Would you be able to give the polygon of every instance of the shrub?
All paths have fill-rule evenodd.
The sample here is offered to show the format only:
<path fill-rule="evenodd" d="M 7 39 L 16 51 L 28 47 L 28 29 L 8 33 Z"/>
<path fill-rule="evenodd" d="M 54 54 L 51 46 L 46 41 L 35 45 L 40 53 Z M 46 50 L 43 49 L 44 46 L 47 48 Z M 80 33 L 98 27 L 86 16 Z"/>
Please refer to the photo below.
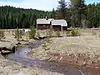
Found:
<path fill-rule="evenodd" d="M 34 26 L 32 26 L 34 25 L 30 26 L 29 38 L 32 39 L 35 37 L 36 31 Z"/>
<path fill-rule="evenodd" d="M 56 31 L 56 36 L 58 37 L 62 36 L 60 34 L 60 31 Z"/>
<path fill-rule="evenodd" d="M 66 31 L 66 35 L 71 35 L 71 31 Z"/>
<path fill-rule="evenodd" d="M 22 33 L 23 35 L 22 31 L 17 28 L 15 31 L 15 34 L 14 35 L 18 42 L 19 40 L 20 42 L 20 38 L 22 38 Z"/>
<path fill-rule="evenodd" d="M 80 36 L 80 34 L 78 30 L 76 30 L 72 29 L 71 34 L 73 36 Z"/>
<path fill-rule="evenodd" d="M 3 37 L 4 39 L 4 31 L 0 31 L 0 41 Z"/>

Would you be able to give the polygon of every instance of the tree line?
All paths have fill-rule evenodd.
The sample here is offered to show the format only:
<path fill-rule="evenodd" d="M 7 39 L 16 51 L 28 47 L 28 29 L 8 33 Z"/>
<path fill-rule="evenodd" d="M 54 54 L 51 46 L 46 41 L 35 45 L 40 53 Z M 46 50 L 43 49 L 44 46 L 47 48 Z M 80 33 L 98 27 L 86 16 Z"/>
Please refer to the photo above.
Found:
<path fill-rule="evenodd" d="M 67 21 L 68 25 L 68 27 L 79 27 L 83 28 L 84 26 L 84 28 L 88 27 L 90 28 L 95 27 L 99 27 L 100 25 L 100 3 L 97 4 L 93 3 L 95 4 L 90 4 L 86 5 L 84 1 L 85 0 L 69 0 L 72 2 L 68 4 L 65 0 L 61 0 L 57 3 L 59 3 L 59 5 L 56 10 L 54 9 L 51 11 L 44 11 L 33 9 L 29 9 L 17 8 L 9 6 L 0 6 L 0 28 L 4 29 L 4 28 L 8 29 L 6 28 L 12 29 L 13 27 L 13 29 L 18 27 L 19 28 L 28 28 L 32 25 L 34 25 L 35 27 L 36 23 L 36 19 L 39 18 L 47 18 L 45 17 L 49 18 L 60 19 L 65 19 Z"/>
<path fill-rule="evenodd" d="M 17 28 L 28 28 L 32 25 L 34 25 L 35 27 L 36 23 L 36 19 L 39 18 L 45 18 L 46 16 L 51 17 L 51 13 L 47 11 L 43 11 L 34 9 L 29 9 L 17 8 L 9 6 L 0 6 L 0 28 L 5 29 L 3 28 L 7 29 L 7 28 L 11 29 L 19 27 Z"/>
<path fill-rule="evenodd" d="M 96 4 L 95 3 L 86 5 L 85 2 L 85 0 L 69 0 L 72 2 L 69 3 L 69 7 L 65 0 L 60 0 L 59 3 L 58 9 L 56 11 L 55 9 L 56 13 L 55 15 L 57 15 L 58 12 L 58 16 L 56 16 L 54 17 L 57 18 L 65 19 L 68 23 L 68 27 L 71 27 L 69 26 L 74 27 L 79 27 L 84 28 L 82 27 L 86 28 L 86 27 L 90 28 L 95 27 L 99 27 L 100 25 L 100 3 Z M 53 12 L 54 13 L 54 9 Z"/>

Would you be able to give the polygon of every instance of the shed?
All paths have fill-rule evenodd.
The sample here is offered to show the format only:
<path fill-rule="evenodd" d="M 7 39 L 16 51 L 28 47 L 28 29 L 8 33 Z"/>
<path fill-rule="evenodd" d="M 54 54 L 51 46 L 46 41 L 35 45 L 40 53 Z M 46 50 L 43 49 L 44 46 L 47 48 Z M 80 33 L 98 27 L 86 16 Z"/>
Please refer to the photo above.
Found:
<path fill-rule="evenodd" d="M 52 27 L 52 29 L 57 30 L 67 30 L 67 24 L 66 20 L 62 19 L 58 19 L 60 20 L 53 20 L 51 21 Z"/>
<path fill-rule="evenodd" d="M 50 29 L 51 27 L 51 20 L 54 20 L 52 19 L 37 19 L 36 23 L 37 21 L 37 29 L 43 30 L 46 29 Z"/>

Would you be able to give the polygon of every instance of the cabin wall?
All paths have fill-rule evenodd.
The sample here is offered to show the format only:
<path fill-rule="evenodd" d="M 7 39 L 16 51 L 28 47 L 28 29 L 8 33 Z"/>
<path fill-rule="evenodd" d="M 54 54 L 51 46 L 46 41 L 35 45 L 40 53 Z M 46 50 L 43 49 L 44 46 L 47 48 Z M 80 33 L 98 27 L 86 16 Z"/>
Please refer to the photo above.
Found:
<path fill-rule="evenodd" d="M 38 24 L 37 29 L 40 30 L 50 29 L 51 25 L 49 24 Z"/>
<path fill-rule="evenodd" d="M 61 31 L 61 26 L 59 25 L 54 25 L 52 26 L 53 30 L 58 31 L 58 30 Z"/>
<path fill-rule="evenodd" d="M 51 25 L 49 24 L 38 24 L 37 27 L 38 31 L 39 30 L 51 29 Z M 61 25 L 52 25 L 52 29 L 56 31 L 59 31 L 57 30 L 61 31 L 63 29 L 65 31 L 67 31 L 67 27 L 61 27 Z M 62 29 L 61 30 L 61 28 L 62 28 Z"/>
<path fill-rule="evenodd" d="M 63 30 L 66 31 L 67 31 L 67 27 L 63 27 Z"/>

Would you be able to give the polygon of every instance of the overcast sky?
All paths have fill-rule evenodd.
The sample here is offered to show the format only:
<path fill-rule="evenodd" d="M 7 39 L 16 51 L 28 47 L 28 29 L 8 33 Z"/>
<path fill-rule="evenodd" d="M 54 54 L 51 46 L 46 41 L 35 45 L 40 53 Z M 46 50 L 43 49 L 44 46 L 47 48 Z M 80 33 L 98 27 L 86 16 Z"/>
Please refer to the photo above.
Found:
<path fill-rule="evenodd" d="M 0 6 L 8 5 L 16 7 L 27 8 L 31 8 L 36 9 L 49 11 L 52 10 L 52 9 L 57 7 L 58 5 L 58 1 L 60 0 L 0 0 Z M 93 2 L 97 3 L 100 3 L 100 0 L 87 0 L 84 2 L 88 4 L 91 3 L 95 3 Z M 68 1 L 70 0 L 65 0 Z"/>

